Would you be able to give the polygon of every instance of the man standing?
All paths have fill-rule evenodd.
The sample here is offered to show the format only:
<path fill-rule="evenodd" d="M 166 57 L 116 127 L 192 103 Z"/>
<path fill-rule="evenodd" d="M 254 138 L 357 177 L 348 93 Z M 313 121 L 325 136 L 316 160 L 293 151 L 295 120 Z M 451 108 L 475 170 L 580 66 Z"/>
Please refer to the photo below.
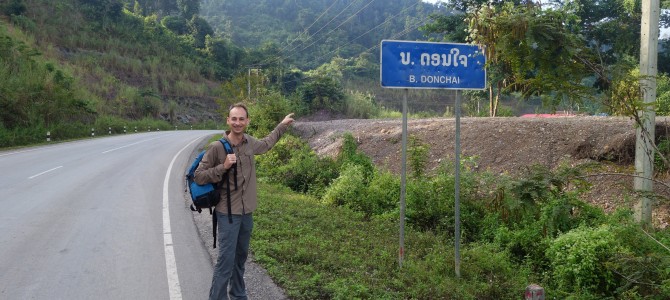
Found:
<path fill-rule="evenodd" d="M 229 128 L 224 137 L 228 140 L 234 150 L 234 154 L 227 154 L 222 144 L 218 141 L 212 142 L 195 172 L 195 181 L 199 184 L 220 182 L 224 176 L 231 168 L 236 167 L 236 172 L 230 172 L 228 178 L 228 184 L 224 183 L 223 187 L 230 187 L 229 191 L 222 190 L 220 202 L 215 207 L 217 222 L 219 253 L 213 276 L 209 299 L 226 299 L 226 293 L 232 299 L 247 299 L 245 284 L 243 278 L 253 224 L 252 212 L 257 208 L 257 186 L 254 155 L 265 153 L 272 148 L 293 121 L 293 113 L 286 116 L 271 133 L 261 140 L 244 133 L 250 121 L 247 108 L 244 104 L 239 103 L 231 106 L 227 120 Z M 230 193 L 230 219 L 229 213 L 227 192 Z"/>

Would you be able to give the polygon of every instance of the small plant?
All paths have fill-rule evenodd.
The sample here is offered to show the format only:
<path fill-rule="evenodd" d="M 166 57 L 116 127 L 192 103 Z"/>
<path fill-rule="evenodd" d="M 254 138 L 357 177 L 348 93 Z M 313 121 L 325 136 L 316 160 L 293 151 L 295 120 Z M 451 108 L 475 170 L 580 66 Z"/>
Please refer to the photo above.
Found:
<path fill-rule="evenodd" d="M 429 158 L 429 146 L 414 136 L 411 136 L 410 139 L 408 153 L 409 164 L 411 169 L 411 173 L 414 178 L 420 178 L 424 177 Z"/>
<path fill-rule="evenodd" d="M 343 142 L 341 151 L 336 161 L 343 167 L 349 164 L 352 164 L 361 166 L 361 171 L 363 175 L 363 180 L 366 184 L 371 179 L 374 172 L 375 167 L 371 160 L 368 156 L 361 152 L 357 150 L 357 143 L 352 134 L 347 132 L 343 137 Z"/>

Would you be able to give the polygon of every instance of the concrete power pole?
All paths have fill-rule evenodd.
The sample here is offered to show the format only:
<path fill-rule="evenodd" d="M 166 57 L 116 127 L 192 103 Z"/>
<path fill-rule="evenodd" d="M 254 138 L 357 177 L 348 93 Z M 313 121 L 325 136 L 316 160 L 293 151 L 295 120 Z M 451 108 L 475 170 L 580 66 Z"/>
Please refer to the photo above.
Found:
<path fill-rule="evenodd" d="M 656 100 L 656 86 L 659 26 L 660 4 L 659 0 L 642 0 L 642 7 L 640 61 L 641 78 L 640 82 L 643 101 L 647 105 L 641 113 L 642 124 L 636 129 L 636 149 L 635 160 L 636 176 L 634 180 L 634 188 L 643 194 L 635 208 L 635 216 L 637 221 L 643 224 L 651 224 L 652 200 L 646 193 L 653 191 L 653 166 L 654 152 L 652 145 L 655 134 L 655 113 L 653 104 Z"/>

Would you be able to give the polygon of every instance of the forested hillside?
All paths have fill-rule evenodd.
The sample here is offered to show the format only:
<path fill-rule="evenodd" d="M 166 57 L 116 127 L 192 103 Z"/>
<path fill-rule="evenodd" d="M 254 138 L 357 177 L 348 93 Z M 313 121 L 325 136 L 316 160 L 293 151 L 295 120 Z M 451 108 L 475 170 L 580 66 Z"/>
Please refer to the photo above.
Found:
<path fill-rule="evenodd" d="M 378 44 L 380 37 L 419 38 L 417 28 L 427 22 L 427 15 L 438 8 L 418 1 L 361 4 L 356 1 L 284 1 L 226 1 L 148 0 L 8 0 L 0 3 L 0 61 L 3 67 L 0 71 L 1 146 L 21 145 L 42 140 L 47 131 L 56 139 L 72 138 L 111 127 L 114 132 L 121 132 L 124 126 L 147 128 L 181 126 L 221 121 L 217 108 L 228 103 L 249 98 L 252 84 L 255 98 L 277 89 L 299 107 L 309 97 L 320 98 L 318 106 L 342 110 L 344 76 L 359 76 L 366 85 L 375 80 L 376 52 L 371 48 Z M 327 94 L 304 92 L 303 85 L 309 90 L 325 85 Z M 361 94 L 356 96 L 368 104 L 373 98 Z M 313 74 L 303 72 L 320 67 L 322 62 L 328 63 Z M 253 66 L 254 78 L 247 78 Z M 301 66 L 303 70 L 293 70 L 291 66 Z M 256 25 L 251 20 L 267 22 Z M 313 107 L 307 102 L 306 110 Z"/>
<path fill-rule="evenodd" d="M 638 106 L 634 102 L 639 93 L 640 5 L 620 0 L 593 4 L 589 1 L 557 2 L 550 8 L 530 2 L 451 1 L 448 5 L 433 5 L 417 0 L 385 1 L 340 0 L 336 1 L 148 0 L 4 0 L 0 5 L 0 114 L 0 146 L 22 145 L 42 140 L 46 132 L 51 132 L 55 140 L 84 136 L 92 129 L 122 131 L 124 126 L 145 128 L 206 125 L 213 128 L 221 119 L 219 108 L 240 101 L 255 102 L 256 115 L 267 117 L 258 129 L 275 122 L 288 109 L 304 116 L 320 112 L 348 118 L 396 117 L 402 93 L 379 87 L 379 44 L 382 39 L 433 40 L 477 44 L 485 48 L 489 60 L 487 90 L 463 92 L 463 114 L 473 116 L 512 116 L 530 112 L 574 111 L 589 114 L 630 115 Z M 442 90 L 412 90 L 410 111 L 416 116 L 450 115 L 453 111 L 454 93 Z M 658 57 L 658 115 L 670 112 L 669 51 L 661 50 Z M 658 49 L 669 49 L 668 40 L 661 40 Z M 668 12 L 663 11 L 661 24 L 668 25 Z"/>
<path fill-rule="evenodd" d="M 334 56 L 346 58 L 355 57 L 368 51 L 376 56 L 377 52 L 369 49 L 378 45 L 382 39 L 424 39 L 418 28 L 426 23 L 430 14 L 446 12 L 446 8 L 436 6 L 416 0 L 378 1 L 343 0 L 336 1 L 316 0 L 292 0 L 258 1 L 236 0 L 203 0 L 202 5 L 202 16 L 208 20 L 217 34 L 230 39 L 241 46 L 255 48 L 264 45 L 277 48 L 276 57 L 305 70 L 312 69 L 328 61 Z"/>

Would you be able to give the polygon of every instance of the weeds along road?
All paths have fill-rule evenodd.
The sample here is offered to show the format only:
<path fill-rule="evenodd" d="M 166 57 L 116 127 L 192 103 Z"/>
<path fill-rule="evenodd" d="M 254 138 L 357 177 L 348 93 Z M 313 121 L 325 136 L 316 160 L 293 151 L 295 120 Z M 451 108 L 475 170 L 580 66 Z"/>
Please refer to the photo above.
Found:
<path fill-rule="evenodd" d="M 205 299 L 209 292 L 212 270 L 212 262 L 195 228 L 192 215 L 184 198 L 184 170 L 190 162 L 192 153 L 217 131 L 168 131 L 108 137 L 0 152 L 0 285 L 0 299 Z"/>

